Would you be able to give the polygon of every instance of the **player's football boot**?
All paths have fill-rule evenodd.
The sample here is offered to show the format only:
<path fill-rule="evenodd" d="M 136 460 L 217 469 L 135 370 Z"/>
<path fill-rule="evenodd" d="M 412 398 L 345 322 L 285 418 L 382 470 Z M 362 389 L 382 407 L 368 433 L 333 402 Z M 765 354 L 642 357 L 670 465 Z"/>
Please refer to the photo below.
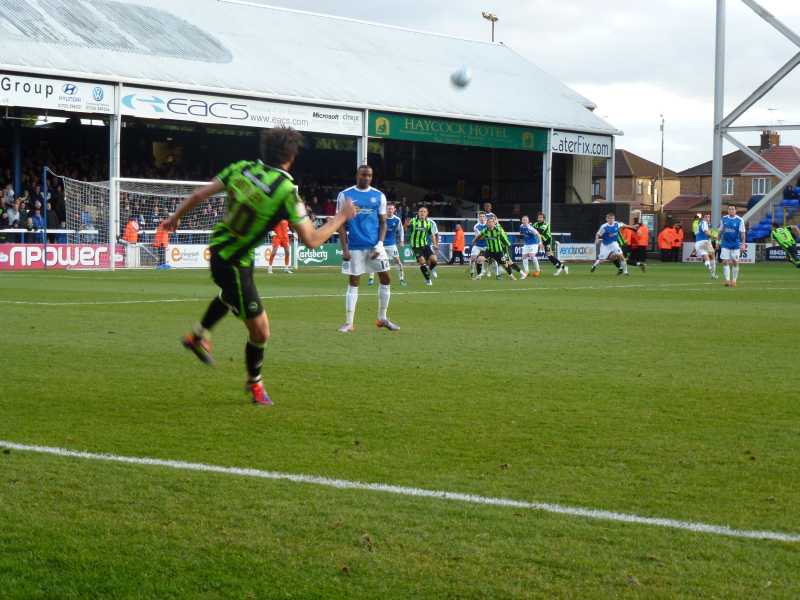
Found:
<path fill-rule="evenodd" d="M 343 333 L 349 333 L 354 331 L 354 326 L 346 323 L 347 324 L 342 325 L 338 330 L 338 332 Z"/>
<path fill-rule="evenodd" d="M 273 274 L 273 268 L 270 264 L 270 266 L 268 266 L 268 271 L 267 269 L 268 274 Z"/>
<path fill-rule="evenodd" d="M 639 265 L 638 265 L 642 271 L 642 272 L 646 272 L 646 264 L 644 263 L 639 263 Z"/>
<path fill-rule="evenodd" d="M 525 280 L 529 275 L 529 273 L 523 271 L 520 276 L 520 280 Z"/>
<path fill-rule="evenodd" d="M 368 285 L 370 286 L 374 285 L 374 277 L 369 277 L 368 280 Z"/>
<path fill-rule="evenodd" d="M 407 282 L 406 282 L 405 278 L 401 278 L 400 281 L 401 286 L 407 286 Z"/>
<path fill-rule="evenodd" d="M 564 273 L 568 275 L 569 273 L 569 268 L 567 265 L 563 264 L 562 265 L 562 269 Z"/>
<path fill-rule="evenodd" d="M 432 286 L 433 284 L 433 283 L 430 279 L 426 279 L 425 281 L 425 285 L 428 286 Z"/>
<path fill-rule="evenodd" d="M 200 361 L 207 365 L 212 366 L 214 362 L 211 352 L 211 346 L 209 341 L 203 338 L 199 338 L 192 333 L 187 333 L 182 340 L 182 344 L 186 349 L 191 350 Z"/>
<path fill-rule="evenodd" d="M 387 319 L 381 320 L 376 320 L 376 326 L 379 328 L 385 328 L 390 331 L 399 331 L 401 328 Z"/>
<path fill-rule="evenodd" d="M 293 270 L 292 272 L 291 268 L 285 268 L 284 271 L 287 274 L 293 274 Z"/>
<path fill-rule="evenodd" d="M 436 279 L 438 278 L 438 274 L 436 269 L 434 268 L 432 269 L 431 270 L 431 274 L 434 279 Z"/>
<path fill-rule="evenodd" d="M 625 272 L 622 268 L 619 268 L 617 272 L 617 275 L 620 276 L 626 273 Z"/>
<path fill-rule="evenodd" d="M 593 264 L 590 270 L 590 273 L 594 273 L 597 269 L 597 265 L 595 265 Z"/>
<path fill-rule="evenodd" d="M 517 280 L 517 278 L 513 273 L 509 273 L 508 276 L 510 280 L 515 281 Z"/>
<path fill-rule="evenodd" d="M 260 381 L 256 383 L 248 383 L 246 386 L 246 392 L 250 394 L 252 403 L 257 405 L 270 406 L 273 404 L 264 387 L 263 382 Z"/>

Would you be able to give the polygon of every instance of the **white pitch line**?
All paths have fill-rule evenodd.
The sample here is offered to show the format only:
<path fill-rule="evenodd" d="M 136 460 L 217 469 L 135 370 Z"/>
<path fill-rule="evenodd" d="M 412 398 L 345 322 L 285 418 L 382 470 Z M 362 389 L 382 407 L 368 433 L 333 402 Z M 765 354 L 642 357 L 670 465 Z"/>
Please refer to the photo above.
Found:
<path fill-rule="evenodd" d="M 800 543 L 800 534 L 760 530 L 745 530 L 705 523 L 644 516 L 605 510 L 502 498 L 377 483 L 368 483 L 301 474 L 295 474 L 247 468 L 236 468 L 162 459 L 133 457 L 77 451 L 54 447 L 21 444 L 0 440 L 0 448 L 65 457 L 136 465 L 161 467 L 179 470 L 204 472 L 307 484 L 340 489 L 389 493 L 396 495 L 436 499 L 482 505 L 531 510 L 590 519 L 645 525 L 737 538 L 767 540 L 794 543 Z"/>

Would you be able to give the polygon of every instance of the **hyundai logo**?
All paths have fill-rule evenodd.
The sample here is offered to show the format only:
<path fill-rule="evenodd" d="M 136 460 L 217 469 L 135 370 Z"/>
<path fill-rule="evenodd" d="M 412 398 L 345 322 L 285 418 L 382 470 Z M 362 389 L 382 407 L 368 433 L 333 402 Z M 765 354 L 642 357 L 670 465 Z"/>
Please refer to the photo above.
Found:
<path fill-rule="evenodd" d="M 122 101 L 123 105 L 133 110 L 137 110 L 136 103 L 143 103 L 149 105 L 155 113 L 164 113 L 164 100 L 155 96 L 138 96 L 135 94 L 131 94 L 124 97 Z"/>
<path fill-rule="evenodd" d="M 78 89 L 76 85 L 71 83 L 68 83 L 63 85 L 62 90 L 65 95 L 73 96 L 77 93 Z"/>
<path fill-rule="evenodd" d="M 92 93 L 95 102 L 101 102 L 104 98 L 104 92 L 102 88 L 98 86 L 97 86 L 93 88 Z"/>

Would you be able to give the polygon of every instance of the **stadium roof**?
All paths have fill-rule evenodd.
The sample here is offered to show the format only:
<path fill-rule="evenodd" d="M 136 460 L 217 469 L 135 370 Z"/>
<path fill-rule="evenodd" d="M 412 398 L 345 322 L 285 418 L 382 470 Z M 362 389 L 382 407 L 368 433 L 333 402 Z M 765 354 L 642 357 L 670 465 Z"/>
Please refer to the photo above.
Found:
<path fill-rule="evenodd" d="M 51 0 L 46 4 L 32 0 L 0 0 L 0 37 L 3 49 L 0 70 L 125 83 L 191 91 L 446 117 L 609 134 L 622 133 L 591 112 L 592 103 L 503 44 L 468 40 L 355 20 L 239 2 L 208 0 L 139 0 L 135 2 L 98 0 Z M 464 89 L 454 88 L 449 76 L 464 64 L 473 71 L 472 83 Z"/>

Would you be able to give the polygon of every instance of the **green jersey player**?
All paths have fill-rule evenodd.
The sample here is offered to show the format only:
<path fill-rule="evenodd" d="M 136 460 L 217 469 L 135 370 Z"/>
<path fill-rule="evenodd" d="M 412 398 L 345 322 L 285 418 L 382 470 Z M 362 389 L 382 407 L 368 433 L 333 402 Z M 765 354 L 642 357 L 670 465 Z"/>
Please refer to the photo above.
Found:
<path fill-rule="evenodd" d="M 537 221 L 533 223 L 533 227 L 537 230 L 541 238 L 547 258 L 556 269 L 555 277 L 562 273 L 569 274 L 569 268 L 555 256 L 555 246 L 552 235 L 550 225 L 546 223 L 544 213 L 539 212 L 537 216 Z"/>
<path fill-rule="evenodd" d="M 209 343 L 210 331 L 229 311 L 243 321 L 249 335 L 245 348 L 245 355 L 248 378 L 246 388 L 255 404 L 272 405 L 263 385 L 261 375 L 265 345 L 270 335 L 269 322 L 253 280 L 254 249 L 265 242 L 265 235 L 282 219 L 287 219 L 307 248 L 315 248 L 330 238 L 347 220 L 355 215 L 355 209 L 349 201 L 342 206 L 338 214 L 319 229 L 315 229 L 307 215 L 293 179 L 289 171 L 302 144 L 302 135 L 291 128 L 275 128 L 261 132 L 261 160 L 236 162 L 227 167 L 212 181 L 192 194 L 162 225 L 168 232 L 176 229 L 182 216 L 221 191 L 227 191 L 225 218 L 214 227 L 210 243 L 210 267 L 213 280 L 220 289 L 219 295 L 212 300 L 202 318 L 184 338 L 182 344 L 207 365 L 213 364 Z"/>

